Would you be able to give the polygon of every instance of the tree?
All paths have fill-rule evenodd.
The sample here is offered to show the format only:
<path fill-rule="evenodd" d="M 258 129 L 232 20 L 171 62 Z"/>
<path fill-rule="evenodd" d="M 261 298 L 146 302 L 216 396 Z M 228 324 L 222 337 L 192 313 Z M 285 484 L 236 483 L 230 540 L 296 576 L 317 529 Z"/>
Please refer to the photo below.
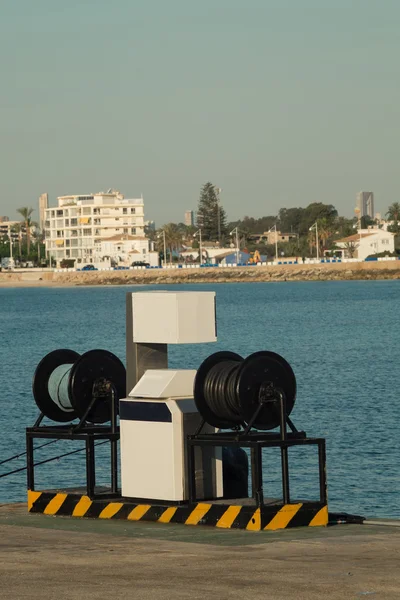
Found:
<path fill-rule="evenodd" d="M 221 241 L 225 236 L 227 232 L 226 217 L 225 211 L 219 201 L 217 190 L 211 182 L 207 182 L 202 188 L 201 190 L 197 214 L 197 225 L 202 231 L 202 236 L 204 240 L 215 241 Z"/>
<path fill-rule="evenodd" d="M 398 235 L 400 231 L 399 225 L 400 213 L 400 202 L 395 202 L 389 206 L 386 216 L 389 218 L 387 219 L 393 223 L 388 227 L 388 231 L 389 231 Z"/>
<path fill-rule="evenodd" d="M 34 208 L 23 207 L 18 209 L 17 208 L 17 212 L 23 217 L 26 231 L 27 251 L 27 255 L 29 255 L 30 251 L 30 229 L 33 224 L 31 218 Z"/>
<path fill-rule="evenodd" d="M 350 258 L 353 258 L 356 251 L 359 245 L 359 244 L 353 241 L 349 241 L 345 243 L 345 247 Z"/>
<path fill-rule="evenodd" d="M 333 224 L 325 217 L 317 221 L 318 225 L 318 236 L 321 241 L 322 248 L 323 250 L 327 248 L 327 244 L 329 239 L 330 239 L 334 232 Z"/>
<path fill-rule="evenodd" d="M 165 244 L 167 249 L 169 250 L 170 262 L 172 262 L 172 255 L 174 250 L 180 250 L 182 243 L 182 233 L 179 228 L 175 223 L 170 223 L 165 225 L 162 229 L 157 232 L 157 251 L 164 253 L 164 233 L 165 235 Z M 164 256 L 164 261 L 166 261 L 168 257 Z"/>

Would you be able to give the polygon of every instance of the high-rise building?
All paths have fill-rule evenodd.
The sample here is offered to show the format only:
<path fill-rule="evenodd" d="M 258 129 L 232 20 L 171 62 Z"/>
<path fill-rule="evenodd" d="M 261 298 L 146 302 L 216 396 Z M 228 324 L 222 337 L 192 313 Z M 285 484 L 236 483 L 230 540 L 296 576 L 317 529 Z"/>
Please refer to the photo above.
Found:
<path fill-rule="evenodd" d="M 40 195 L 39 200 L 39 226 L 41 231 L 45 230 L 44 229 L 45 217 L 45 212 L 48 207 L 48 193 L 44 193 Z"/>
<path fill-rule="evenodd" d="M 186 226 L 194 226 L 195 222 L 194 210 L 189 210 L 187 211 L 185 211 L 185 215 L 184 222 Z"/>
<path fill-rule="evenodd" d="M 58 206 L 45 209 L 45 235 L 46 251 L 58 263 L 64 259 L 76 259 L 80 262 L 88 262 L 101 258 L 104 252 L 104 243 L 108 247 L 111 242 L 116 245 L 116 251 L 122 250 L 121 243 L 127 240 L 131 241 L 132 251 L 143 255 L 149 252 L 148 240 L 144 235 L 144 208 L 143 199 L 125 199 L 123 195 L 113 189 L 105 193 L 101 192 L 87 195 L 75 195 L 58 197 Z"/>
<path fill-rule="evenodd" d="M 373 192 L 362 191 L 357 194 L 356 203 L 356 211 L 359 218 L 366 216 L 368 216 L 373 219 L 374 217 L 374 196 Z"/>

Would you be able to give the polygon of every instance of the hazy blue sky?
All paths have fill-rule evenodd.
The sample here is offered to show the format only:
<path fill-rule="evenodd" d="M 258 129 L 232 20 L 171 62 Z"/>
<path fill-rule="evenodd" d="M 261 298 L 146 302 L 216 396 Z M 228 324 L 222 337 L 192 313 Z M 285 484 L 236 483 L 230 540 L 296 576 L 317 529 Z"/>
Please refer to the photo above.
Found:
<path fill-rule="evenodd" d="M 223 189 L 221 198 L 229 218 L 276 213 L 279 207 L 304 206 L 313 201 L 332 202 L 342 214 L 352 215 L 358 190 L 374 190 L 377 210 L 385 211 L 389 203 L 400 199 L 399 165 L 400 49 L 400 0 L 161 0 L 0 0 L 0 154 L 1 176 L 0 213 L 14 217 L 17 206 L 32 205 L 36 210 L 38 194 L 47 191 L 54 204 L 57 195 L 92 192 L 114 187 L 130 197 L 144 194 L 146 217 L 156 220 L 158 226 L 169 220 L 183 220 L 183 211 L 196 208 L 200 186 L 209 179 Z"/>

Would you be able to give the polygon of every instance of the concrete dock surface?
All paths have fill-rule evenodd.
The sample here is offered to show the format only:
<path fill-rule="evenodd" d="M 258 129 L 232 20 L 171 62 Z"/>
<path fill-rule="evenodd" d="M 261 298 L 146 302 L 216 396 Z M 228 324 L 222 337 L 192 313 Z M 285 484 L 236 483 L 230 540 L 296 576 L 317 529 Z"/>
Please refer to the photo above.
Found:
<path fill-rule="evenodd" d="M 365 597 L 389 600 L 400 599 L 400 522 L 379 522 L 369 525 L 341 525 L 325 528 L 303 528 L 272 532 L 251 532 L 155 523 L 78 519 L 28 514 L 25 504 L 0 505 L 0 598 L 6 600 L 34 599 L 47 600 L 103 600 L 216 599 L 320 600 L 326 598 L 332 600 L 359 599 Z"/>

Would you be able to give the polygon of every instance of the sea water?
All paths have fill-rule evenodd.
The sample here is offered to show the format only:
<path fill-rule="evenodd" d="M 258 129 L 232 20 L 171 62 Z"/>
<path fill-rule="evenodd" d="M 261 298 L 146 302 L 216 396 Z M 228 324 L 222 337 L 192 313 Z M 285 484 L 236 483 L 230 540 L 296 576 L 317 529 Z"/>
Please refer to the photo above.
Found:
<path fill-rule="evenodd" d="M 368 282 L 300 282 L 186 285 L 81 287 L 67 288 L 0 288 L 0 461 L 25 449 L 24 427 L 33 425 L 38 413 L 31 391 L 31 380 L 37 364 L 46 353 L 58 348 L 70 348 L 80 353 L 96 348 L 105 348 L 125 360 L 125 293 L 154 289 L 216 291 L 219 341 L 215 344 L 169 346 L 169 363 L 172 368 L 197 368 L 208 355 L 218 350 L 230 350 L 245 356 L 258 350 L 271 350 L 280 354 L 291 364 L 297 379 L 297 399 L 291 417 L 298 429 L 305 430 L 309 436 L 326 437 L 329 508 L 334 511 L 345 511 L 373 517 L 400 518 L 400 443 L 398 433 L 400 421 L 399 359 L 400 321 L 398 314 L 400 281 Z M 318 464 L 316 447 L 289 449 L 291 498 L 318 499 Z M 38 489 L 65 486 L 82 485 L 85 479 L 84 454 L 79 453 L 38 467 L 36 481 Z M 279 453 L 267 448 L 263 455 L 265 496 L 279 497 L 281 493 Z M 26 489 L 25 471 L 0 479 L 0 502 L 25 501 Z M 78 447 L 75 442 L 60 442 L 36 452 L 35 460 L 42 460 Z M 98 448 L 97 475 L 99 484 L 109 482 L 108 447 Z M 0 465 L 0 474 L 25 465 L 24 457 L 11 463 Z"/>

